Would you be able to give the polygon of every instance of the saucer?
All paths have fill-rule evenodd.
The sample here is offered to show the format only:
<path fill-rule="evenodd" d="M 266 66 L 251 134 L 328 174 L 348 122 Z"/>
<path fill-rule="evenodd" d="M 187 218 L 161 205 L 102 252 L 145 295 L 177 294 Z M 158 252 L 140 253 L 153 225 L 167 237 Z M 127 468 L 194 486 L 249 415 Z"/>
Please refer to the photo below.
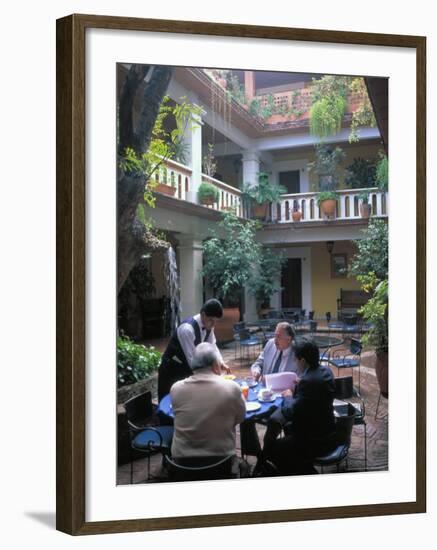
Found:
<path fill-rule="evenodd" d="M 267 399 L 264 399 L 259 396 L 258 397 L 258 401 L 262 403 L 270 403 L 275 401 L 277 397 L 277 394 L 274 393 L 271 398 Z"/>
<path fill-rule="evenodd" d="M 251 402 L 246 402 L 246 411 L 248 412 L 252 412 L 260 409 L 261 407 L 260 403 L 255 402 L 253 401 L 249 401 Z"/>

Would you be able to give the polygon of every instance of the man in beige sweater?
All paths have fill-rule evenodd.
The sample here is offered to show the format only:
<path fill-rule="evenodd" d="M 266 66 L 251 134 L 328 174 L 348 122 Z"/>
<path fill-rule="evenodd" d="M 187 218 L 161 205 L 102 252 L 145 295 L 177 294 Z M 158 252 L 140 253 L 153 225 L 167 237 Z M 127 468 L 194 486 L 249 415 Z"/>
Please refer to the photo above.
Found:
<path fill-rule="evenodd" d="M 244 420 L 246 411 L 245 402 L 242 397 L 240 387 L 235 382 L 223 379 L 220 375 L 221 371 L 220 365 L 221 359 L 215 346 L 208 343 L 201 343 L 195 349 L 191 366 L 193 373 L 190 377 L 175 383 L 170 390 L 174 417 L 174 433 L 171 451 L 173 458 L 204 457 L 223 457 L 235 454 L 235 426 Z"/>

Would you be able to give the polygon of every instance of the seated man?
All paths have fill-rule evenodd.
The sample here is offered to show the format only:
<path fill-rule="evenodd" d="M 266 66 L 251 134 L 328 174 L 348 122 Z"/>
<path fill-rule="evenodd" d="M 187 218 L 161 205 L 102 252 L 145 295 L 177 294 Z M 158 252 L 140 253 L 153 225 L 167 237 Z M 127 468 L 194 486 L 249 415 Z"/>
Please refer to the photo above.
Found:
<path fill-rule="evenodd" d="M 285 391 L 282 407 L 274 412 L 270 418 L 264 440 L 262 458 L 273 462 L 281 474 L 292 474 L 317 473 L 312 466 L 312 460 L 315 456 L 332 451 L 336 446 L 336 436 L 333 404 L 335 392 L 334 376 L 329 368 L 319 363 L 319 350 L 315 343 L 304 341 L 295 346 L 295 353 L 301 376 L 293 396 L 290 390 Z M 276 439 L 283 427 L 286 434 L 284 438 Z"/>
<path fill-rule="evenodd" d="M 263 350 L 255 362 L 251 367 L 252 374 L 256 381 L 267 374 L 271 374 L 284 371 L 297 372 L 298 368 L 293 347 L 293 342 L 295 335 L 293 328 L 288 322 L 282 322 L 277 325 L 274 337 L 267 342 Z"/>
<path fill-rule="evenodd" d="M 191 364 L 193 374 L 189 377 L 174 384 L 170 391 L 174 415 L 174 433 L 171 451 L 174 460 L 197 457 L 222 457 L 235 455 L 235 426 L 244 420 L 246 412 L 245 402 L 242 396 L 240 388 L 237 383 L 224 379 L 220 376 L 221 368 L 221 358 L 215 346 L 209 343 L 201 343 L 196 347 Z"/>

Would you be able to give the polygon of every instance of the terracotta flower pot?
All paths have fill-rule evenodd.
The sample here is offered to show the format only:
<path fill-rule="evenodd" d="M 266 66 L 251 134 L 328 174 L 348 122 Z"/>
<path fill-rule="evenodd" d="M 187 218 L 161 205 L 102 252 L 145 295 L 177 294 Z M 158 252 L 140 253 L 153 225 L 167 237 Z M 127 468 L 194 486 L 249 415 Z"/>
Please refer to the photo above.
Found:
<path fill-rule="evenodd" d="M 329 218 L 334 218 L 336 214 L 336 200 L 334 199 L 325 199 L 327 200 L 323 200 L 320 204 L 321 214 Z"/>
<path fill-rule="evenodd" d="M 240 312 L 238 307 L 234 308 L 224 308 L 223 317 L 219 319 L 216 323 L 214 330 L 215 335 L 218 342 L 228 342 L 233 340 L 233 328 L 234 324 L 238 323 L 240 319 Z"/>
<path fill-rule="evenodd" d="M 201 204 L 206 206 L 210 206 L 214 205 L 215 201 L 214 197 L 203 197 L 201 200 Z"/>
<path fill-rule="evenodd" d="M 388 352 L 377 351 L 376 354 L 375 370 L 381 393 L 384 397 L 388 397 Z"/>
<path fill-rule="evenodd" d="M 302 215 L 301 211 L 292 211 L 292 218 L 293 222 L 299 222 L 301 220 L 302 216 Z"/>
<path fill-rule="evenodd" d="M 371 205 L 367 203 L 362 203 L 360 206 L 360 214 L 362 218 L 369 218 L 371 214 Z"/>
<path fill-rule="evenodd" d="M 155 191 L 159 192 L 159 193 L 171 196 L 174 196 L 176 192 L 176 187 L 168 186 L 170 185 L 159 183 L 155 189 Z"/>
<path fill-rule="evenodd" d="M 256 204 L 256 203 L 252 205 L 252 214 L 254 218 L 260 219 L 264 219 L 267 217 L 268 207 L 268 203 L 258 204 Z"/>

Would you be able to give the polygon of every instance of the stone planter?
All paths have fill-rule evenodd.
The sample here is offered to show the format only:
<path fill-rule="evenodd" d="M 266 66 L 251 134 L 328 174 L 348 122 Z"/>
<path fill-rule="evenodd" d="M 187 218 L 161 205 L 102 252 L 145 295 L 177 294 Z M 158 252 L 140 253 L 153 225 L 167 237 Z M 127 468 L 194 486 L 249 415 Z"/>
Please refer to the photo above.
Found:
<path fill-rule="evenodd" d="M 238 323 L 240 319 L 240 311 L 238 307 L 233 308 L 224 308 L 223 317 L 217 321 L 214 330 L 217 342 L 229 342 L 233 340 L 233 328 L 234 324 Z"/>
<path fill-rule="evenodd" d="M 323 200 L 320 204 L 321 214 L 328 218 L 335 218 L 336 214 L 336 207 L 337 201 L 334 199 L 326 199 L 328 200 Z"/>
<path fill-rule="evenodd" d="M 176 194 L 176 187 L 168 186 L 170 185 L 160 183 L 157 186 L 154 190 L 162 194 L 173 196 Z"/>
<path fill-rule="evenodd" d="M 388 352 L 377 351 L 376 354 L 375 370 L 381 394 L 387 398 L 388 396 Z"/>
<path fill-rule="evenodd" d="M 212 206 L 214 205 L 216 201 L 215 201 L 214 197 L 204 197 L 200 200 L 200 204 L 204 205 L 205 206 Z"/>
<path fill-rule="evenodd" d="M 302 216 L 302 215 L 301 211 L 292 211 L 292 214 L 291 212 L 293 222 L 299 222 L 301 220 Z"/>

